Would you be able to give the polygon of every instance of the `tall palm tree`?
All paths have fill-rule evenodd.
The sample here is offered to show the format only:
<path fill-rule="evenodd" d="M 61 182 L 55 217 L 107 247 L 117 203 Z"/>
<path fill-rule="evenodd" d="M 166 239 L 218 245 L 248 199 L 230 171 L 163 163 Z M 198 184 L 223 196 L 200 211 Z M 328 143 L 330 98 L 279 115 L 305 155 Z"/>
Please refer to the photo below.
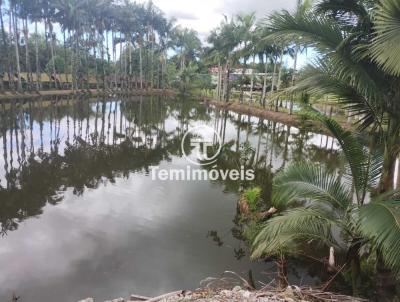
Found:
<path fill-rule="evenodd" d="M 400 274 L 400 226 L 398 222 L 400 218 L 400 200 L 397 192 L 375 196 L 367 203 L 370 188 L 377 185 L 382 166 L 381 162 L 382 158 L 365 151 L 358 139 L 348 131 L 341 128 L 338 123 L 329 118 L 317 116 L 340 144 L 347 166 L 349 181 L 343 182 L 340 174 L 333 173 L 322 166 L 308 163 L 296 163 L 286 169 L 274 177 L 274 190 L 272 200 L 274 206 L 284 210 L 265 223 L 253 243 L 252 257 L 256 258 L 277 254 L 281 257 L 285 254 L 303 255 L 307 245 L 317 245 L 328 250 L 332 247 L 336 252 L 346 255 L 343 268 L 351 271 L 353 290 L 354 294 L 359 294 L 361 263 L 361 257 L 368 257 L 374 252 L 380 254 L 385 264 L 393 270 L 396 274 Z"/>
<path fill-rule="evenodd" d="M 8 40 L 9 40 L 5 30 L 5 28 L 3 16 L 3 0 L 0 0 L 0 23 L 2 39 L 2 44 L 4 51 L 5 54 L 6 52 L 8 56 L 7 65 L 7 71 L 9 82 L 9 87 L 11 83 L 11 76 L 12 72 L 11 71 L 11 67 L 10 52 Z"/>
<path fill-rule="evenodd" d="M 19 3 L 17 0 L 10 0 L 10 4 L 9 2 L 10 8 L 10 24 L 12 28 L 13 33 L 13 37 L 15 54 L 16 65 L 17 77 L 17 89 L 18 91 L 22 91 L 22 87 L 21 68 L 20 64 L 19 47 L 19 38 L 18 25 L 17 10 Z"/>
<path fill-rule="evenodd" d="M 247 68 L 247 61 L 250 55 L 252 55 L 252 47 L 248 49 L 248 45 L 252 43 L 254 39 L 254 34 L 256 18 L 254 12 L 249 14 L 239 14 L 236 18 L 236 26 L 237 36 L 239 43 L 242 48 L 239 56 L 243 58 L 243 63 L 241 80 L 240 85 L 240 102 L 243 102 L 244 91 L 243 90 L 243 83 L 245 75 L 245 72 Z"/>

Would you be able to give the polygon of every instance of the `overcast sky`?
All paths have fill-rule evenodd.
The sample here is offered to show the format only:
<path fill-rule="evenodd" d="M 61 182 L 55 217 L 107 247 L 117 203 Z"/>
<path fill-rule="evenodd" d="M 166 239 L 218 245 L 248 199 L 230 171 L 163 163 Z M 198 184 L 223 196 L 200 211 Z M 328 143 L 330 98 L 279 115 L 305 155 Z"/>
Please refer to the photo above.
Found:
<path fill-rule="evenodd" d="M 295 6 L 297 0 L 153 0 L 153 3 L 166 13 L 167 17 L 173 17 L 177 19 L 177 23 L 185 27 L 191 28 L 197 31 L 202 39 L 204 41 L 211 29 L 217 27 L 223 19 L 223 15 L 231 16 L 240 13 L 245 13 L 256 12 L 258 18 L 262 18 L 274 11 L 282 8 L 292 10 Z M 145 0 L 138 0 L 141 2 L 145 2 Z"/>
<path fill-rule="evenodd" d="M 178 24 L 184 27 L 192 28 L 198 32 L 200 38 L 204 42 L 212 29 L 217 27 L 224 18 L 224 15 L 230 17 L 240 13 L 248 13 L 255 12 L 258 19 L 263 19 L 274 11 L 283 9 L 292 10 L 296 7 L 297 0 L 153 0 L 153 3 L 157 6 L 170 18 L 175 18 Z M 309 51 L 309 54 L 300 54 L 298 60 L 298 66 L 301 67 L 307 63 L 312 55 L 312 51 Z M 284 63 L 291 66 L 293 63 L 291 58 L 285 57 Z M 139 2 L 147 2 L 147 0 L 136 0 Z"/>

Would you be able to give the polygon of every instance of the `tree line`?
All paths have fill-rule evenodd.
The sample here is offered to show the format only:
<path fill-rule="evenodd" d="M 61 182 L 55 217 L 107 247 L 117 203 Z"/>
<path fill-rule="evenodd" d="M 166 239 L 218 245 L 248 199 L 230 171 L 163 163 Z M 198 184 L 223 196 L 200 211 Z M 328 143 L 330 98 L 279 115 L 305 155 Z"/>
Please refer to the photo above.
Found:
<path fill-rule="evenodd" d="M 175 20 L 167 18 L 162 11 L 151 2 L 140 4 L 128 1 L 98 0 L 59 0 L 55 1 L 37 0 L 0 0 L 0 25 L 1 29 L 0 50 L 1 54 L 0 65 L 1 89 L 9 89 L 17 91 L 43 89 L 43 82 L 51 82 L 51 88 L 87 88 L 90 81 L 98 87 L 109 88 L 117 87 L 122 88 L 166 87 L 173 84 L 185 70 L 190 61 L 195 61 L 201 50 L 201 43 L 195 31 L 175 25 Z M 169 50 L 173 50 L 174 56 L 167 55 Z M 44 32 L 39 30 L 44 26 Z M 44 75 L 48 79 L 41 79 Z"/>

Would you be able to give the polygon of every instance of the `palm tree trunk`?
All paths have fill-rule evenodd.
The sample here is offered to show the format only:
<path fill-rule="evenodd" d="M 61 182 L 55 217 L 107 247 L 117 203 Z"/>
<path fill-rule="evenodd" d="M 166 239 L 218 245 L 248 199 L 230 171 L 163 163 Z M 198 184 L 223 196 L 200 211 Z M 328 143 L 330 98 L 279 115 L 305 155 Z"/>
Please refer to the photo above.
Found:
<path fill-rule="evenodd" d="M 39 22 L 35 21 L 35 52 L 36 70 L 36 89 L 39 91 L 41 88 L 41 75 L 39 61 L 39 55 L 38 36 L 38 23 Z"/>
<path fill-rule="evenodd" d="M 96 45 L 94 45 L 93 48 L 94 57 L 95 67 L 95 73 L 96 85 L 96 89 L 99 90 L 99 86 L 98 73 L 97 54 Z M 89 72 L 87 76 L 89 82 Z M 90 89 L 90 86 L 89 87 Z"/>
<path fill-rule="evenodd" d="M 142 49 L 142 45 L 140 41 L 139 46 L 139 63 L 140 67 L 139 65 L 140 71 L 140 88 L 143 89 L 143 66 Z"/>
<path fill-rule="evenodd" d="M 9 18 L 8 26 L 9 38 L 10 44 L 8 52 L 9 53 L 8 58 L 10 63 L 9 64 L 9 75 L 10 73 L 9 81 L 10 89 L 13 90 L 18 89 L 16 88 L 15 77 L 14 66 L 12 63 L 14 59 L 12 54 L 13 42 L 13 34 L 12 16 L 10 11 L 9 13 Z"/>
<path fill-rule="evenodd" d="M 106 83 L 105 76 L 106 78 L 105 66 L 104 61 L 105 63 L 104 56 L 104 32 L 103 30 L 100 34 L 101 42 L 101 57 L 102 71 L 102 75 L 103 89 L 106 89 Z"/>
<path fill-rule="evenodd" d="M 247 61 L 245 56 L 244 60 L 244 64 L 243 65 L 241 78 L 240 87 L 240 100 L 241 104 L 243 102 L 244 94 L 243 83 L 245 76 L 245 72 L 247 68 Z M 245 42 L 244 47 L 245 49 L 247 46 Z"/>
<path fill-rule="evenodd" d="M 279 255 L 277 261 L 276 260 L 278 275 L 277 274 L 278 283 L 278 288 L 282 290 L 286 289 L 288 285 L 287 272 L 287 261 L 283 255 Z"/>
<path fill-rule="evenodd" d="M 116 42 L 115 44 L 116 35 L 113 29 L 112 32 L 112 51 L 114 70 L 114 88 L 116 89 L 118 88 L 117 79 L 116 62 Z"/>
<path fill-rule="evenodd" d="M 254 75 L 255 59 L 255 55 L 253 55 L 253 65 L 251 77 L 251 81 L 250 94 L 250 101 L 252 101 L 253 95 L 254 79 Z"/>
<path fill-rule="evenodd" d="M 130 39 L 128 44 L 129 50 L 128 48 L 129 52 L 129 77 L 128 75 L 129 81 L 129 85 L 128 83 L 129 89 L 131 89 L 131 85 L 132 71 L 132 50 L 131 43 Z"/>
<path fill-rule="evenodd" d="M 268 55 L 266 54 L 265 68 L 264 73 L 263 91 L 262 94 L 262 105 L 264 109 L 265 107 L 266 93 L 267 81 L 268 65 Z"/>
<path fill-rule="evenodd" d="M 30 61 L 29 49 L 28 40 L 29 36 L 28 25 L 28 18 L 26 17 L 23 31 L 25 42 L 25 57 L 26 65 L 27 79 L 29 86 L 29 90 L 31 90 L 32 86 L 32 73 Z"/>
<path fill-rule="evenodd" d="M 278 73 L 277 86 L 277 91 L 279 91 L 281 83 L 281 77 L 283 65 L 283 48 L 280 55 L 280 64 Z M 278 111 L 279 99 L 277 99 L 275 105 L 275 109 L 276 113 Z"/>
<path fill-rule="evenodd" d="M 218 100 L 221 100 L 222 92 L 222 67 L 221 63 L 219 63 L 218 78 Z"/>
<path fill-rule="evenodd" d="M 272 94 L 274 90 L 275 78 L 276 73 L 277 65 L 276 59 L 274 59 L 274 65 L 272 77 L 271 82 L 271 88 L 270 90 L 271 94 Z M 272 104 L 271 105 L 272 107 Z"/>
<path fill-rule="evenodd" d="M 10 52 L 8 48 L 8 44 L 6 36 L 4 22 L 3 18 L 2 5 L 2 0 L 0 0 L 0 24 L 2 35 L 3 44 L 4 50 L 8 54 L 8 58 L 10 58 Z M 11 59 L 7 60 L 7 68 L 9 88 L 11 88 L 11 74 L 12 76 L 11 67 Z"/>
<path fill-rule="evenodd" d="M 54 40 L 53 33 L 53 27 L 50 20 L 48 23 L 50 34 L 50 45 L 51 57 L 53 73 L 54 81 L 54 88 L 57 89 L 57 76 L 55 62 L 54 43 L 53 45 Z"/>
<path fill-rule="evenodd" d="M 107 88 L 109 89 L 111 88 L 110 81 L 110 71 L 109 73 L 110 67 L 110 60 L 109 45 L 109 41 L 108 37 L 109 35 L 109 31 L 106 30 L 105 32 L 106 46 L 107 64 L 107 71 L 106 76 L 107 74 L 107 81 L 106 79 L 107 84 Z"/>
<path fill-rule="evenodd" d="M 394 186 L 394 174 L 396 161 L 398 152 L 396 152 L 397 146 L 397 139 L 399 135 L 400 129 L 400 121 L 395 117 L 391 117 L 388 122 L 388 123 L 384 153 L 384 158 L 380 182 L 378 187 L 379 193 L 383 193 L 392 190 Z"/>
<path fill-rule="evenodd" d="M 68 74 L 69 73 L 66 67 L 67 67 L 67 55 L 66 38 L 66 34 L 64 29 L 63 32 L 63 41 L 64 55 L 64 59 L 65 65 L 64 72 L 66 76 L 66 81 L 68 86 L 69 79 Z"/>
<path fill-rule="evenodd" d="M 360 291 L 361 281 L 361 269 L 359 253 L 361 246 L 359 242 L 359 238 L 354 238 L 351 246 L 348 251 L 347 258 L 350 263 L 351 267 L 351 274 L 352 286 L 353 296 L 357 296 L 360 294 L 359 289 Z"/>
<path fill-rule="evenodd" d="M 21 73 L 20 62 L 19 54 L 18 39 L 18 35 L 17 20 L 15 14 L 15 9 L 13 6 L 11 9 L 11 17 L 13 24 L 14 32 L 15 52 L 16 60 L 17 72 L 17 76 L 18 80 L 17 87 L 18 91 L 22 91 Z"/>
<path fill-rule="evenodd" d="M 296 45 L 294 57 L 294 62 L 292 78 L 292 86 L 294 86 L 296 77 L 297 62 L 298 58 L 299 46 Z M 293 98 L 290 102 L 290 106 L 289 113 L 291 116 L 293 113 Z"/>
<path fill-rule="evenodd" d="M 229 82 L 230 72 L 229 59 L 228 59 L 226 64 L 226 68 L 225 85 L 225 102 L 229 102 L 230 96 Z"/>
<path fill-rule="evenodd" d="M 154 82 L 154 35 L 153 28 L 151 25 L 151 54 L 150 65 L 151 63 L 150 72 L 150 87 L 153 88 Z"/>
<path fill-rule="evenodd" d="M 123 68 L 122 64 L 123 58 L 123 51 L 122 38 L 122 34 L 120 31 L 119 37 L 120 47 L 119 45 L 120 50 L 119 67 L 120 68 L 119 72 L 120 76 L 119 75 L 120 81 L 121 90 L 123 87 Z"/>

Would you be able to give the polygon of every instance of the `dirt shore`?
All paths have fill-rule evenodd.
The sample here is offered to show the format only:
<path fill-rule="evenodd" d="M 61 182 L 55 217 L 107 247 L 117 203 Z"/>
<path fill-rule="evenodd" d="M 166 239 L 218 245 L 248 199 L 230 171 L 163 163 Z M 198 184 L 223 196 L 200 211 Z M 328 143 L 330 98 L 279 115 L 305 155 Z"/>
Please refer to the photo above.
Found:
<path fill-rule="evenodd" d="M 106 302 L 137 302 L 141 301 L 152 302 L 244 302 L 242 301 L 251 302 L 335 302 L 339 301 L 344 302 L 367 302 L 368 300 L 327 292 L 315 290 L 308 288 L 300 288 L 296 286 L 289 286 L 284 290 L 277 290 L 272 288 L 257 290 L 248 290 L 236 285 L 234 288 L 228 289 L 221 288 L 217 289 L 209 288 L 202 288 L 192 291 L 178 291 L 165 294 L 152 298 L 145 297 L 134 295 L 127 299 L 121 298 L 105 301 Z M 97 302 L 92 298 L 88 298 L 77 302 Z"/>
<path fill-rule="evenodd" d="M 204 103 L 213 105 L 219 108 L 223 108 L 225 109 L 234 111 L 238 113 L 244 114 L 275 121 L 281 123 L 292 126 L 300 126 L 300 121 L 296 115 L 289 115 L 288 113 L 271 111 L 263 108 L 258 107 L 245 104 L 241 104 L 237 101 L 225 102 L 219 101 L 211 98 L 203 97 L 202 99 Z"/>
<path fill-rule="evenodd" d="M 291 115 L 285 112 L 277 112 L 251 105 L 247 104 L 243 104 L 236 101 L 225 102 L 216 100 L 208 97 L 201 97 L 201 101 L 205 104 L 215 106 L 215 107 L 233 111 L 237 113 L 248 115 L 273 121 L 287 125 L 292 126 L 299 128 L 308 127 L 306 128 L 313 132 L 331 136 L 333 135 L 318 121 L 314 120 L 307 120 L 305 121 L 300 119 L 299 115 L 295 114 Z M 341 126 L 346 130 L 350 130 L 353 128 L 351 124 L 345 123 L 338 121 Z"/>

